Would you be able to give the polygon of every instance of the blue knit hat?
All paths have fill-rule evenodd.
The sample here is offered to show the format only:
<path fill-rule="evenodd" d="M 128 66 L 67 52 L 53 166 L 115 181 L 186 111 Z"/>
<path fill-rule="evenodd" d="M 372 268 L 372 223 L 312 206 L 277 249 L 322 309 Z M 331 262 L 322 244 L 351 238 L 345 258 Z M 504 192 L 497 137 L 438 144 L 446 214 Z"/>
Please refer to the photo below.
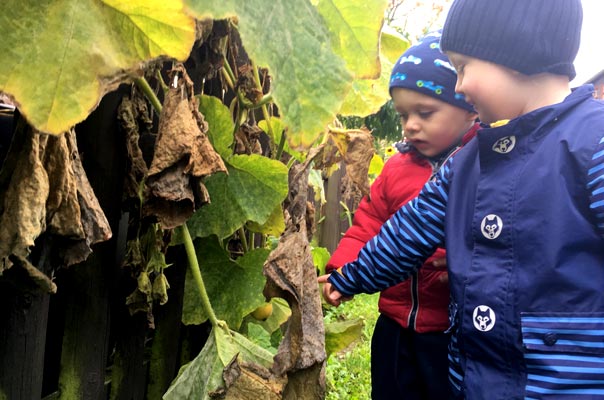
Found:
<path fill-rule="evenodd" d="M 440 51 L 439 43 L 441 35 L 440 31 L 429 34 L 423 38 L 421 42 L 404 52 L 394 66 L 391 75 L 389 89 L 391 94 L 394 87 L 410 89 L 437 99 L 468 111 L 474 111 L 473 107 L 464 100 L 464 96 L 455 93 L 455 88 L 457 77 L 456 71 L 445 54 Z"/>
<path fill-rule="evenodd" d="M 583 12 L 580 0 L 454 0 L 444 25 L 441 42 L 442 51 L 450 51 L 492 62 L 529 75 L 545 72 L 568 76 L 571 81 L 576 75 L 573 63 L 579 49 Z"/>

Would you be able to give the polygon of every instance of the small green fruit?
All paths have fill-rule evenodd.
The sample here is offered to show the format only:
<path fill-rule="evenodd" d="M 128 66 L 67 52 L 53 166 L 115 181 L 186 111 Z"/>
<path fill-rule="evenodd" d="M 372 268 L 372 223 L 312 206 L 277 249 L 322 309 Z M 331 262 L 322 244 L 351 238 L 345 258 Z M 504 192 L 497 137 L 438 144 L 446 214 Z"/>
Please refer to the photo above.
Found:
<path fill-rule="evenodd" d="M 255 319 L 263 321 L 267 319 L 272 313 L 273 309 L 272 303 L 269 302 L 255 309 L 251 314 Z"/>

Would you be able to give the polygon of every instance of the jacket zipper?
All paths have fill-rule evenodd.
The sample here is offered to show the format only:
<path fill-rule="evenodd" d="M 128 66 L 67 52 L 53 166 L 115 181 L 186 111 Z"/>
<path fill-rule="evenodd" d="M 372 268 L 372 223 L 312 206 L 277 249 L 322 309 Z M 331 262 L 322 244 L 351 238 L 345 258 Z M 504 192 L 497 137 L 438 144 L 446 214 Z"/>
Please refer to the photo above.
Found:
<path fill-rule="evenodd" d="M 415 331 L 416 329 L 416 323 L 417 313 L 419 306 L 419 298 L 418 289 L 419 291 L 418 285 L 419 287 L 417 276 L 417 272 L 414 272 L 411 276 L 411 297 L 412 305 L 411 310 L 409 314 L 408 321 L 408 327 Z"/>

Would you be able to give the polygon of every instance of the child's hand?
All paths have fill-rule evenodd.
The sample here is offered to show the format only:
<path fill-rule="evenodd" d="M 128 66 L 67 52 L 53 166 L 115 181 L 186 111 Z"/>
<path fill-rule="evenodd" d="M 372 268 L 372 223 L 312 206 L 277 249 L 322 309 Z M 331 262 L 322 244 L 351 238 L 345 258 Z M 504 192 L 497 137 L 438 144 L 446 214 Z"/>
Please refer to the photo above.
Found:
<path fill-rule="evenodd" d="M 442 258 L 438 258 L 432 261 L 432 265 L 435 267 L 440 268 L 445 268 L 447 265 L 446 257 L 440 257 Z"/>
<path fill-rule="evenodd" d="M 340 292 L 333 288 L 332 284 L 328 280 L 330 274 L 326 274 L 318 277 L 318 283 L 324 283 L 323 290 L 323 296 L 326 302 L 331 305 L 338 307 L 342 302 L 347 301 L 352 299 L 352 297 L 343 297 Z"/>
<path fill-rule="evenodd" d="M 446 268 L 447 264 L 446 257 L 441 257 L 443 258 L 438 258 L 433 261 L 432 265 L 437 268 Z M 443 283 L 448 283 L 448 273 L 446 274 L 442 274 L 439 278 L 439 280 Z"/>

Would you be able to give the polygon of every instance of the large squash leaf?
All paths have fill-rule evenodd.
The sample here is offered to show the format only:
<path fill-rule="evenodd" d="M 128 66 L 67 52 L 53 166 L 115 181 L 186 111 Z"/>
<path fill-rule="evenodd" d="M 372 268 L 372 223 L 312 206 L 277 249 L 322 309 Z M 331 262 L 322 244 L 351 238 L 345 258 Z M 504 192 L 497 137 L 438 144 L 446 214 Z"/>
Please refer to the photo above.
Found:
<path fill-rule="evenodd" d="M 184 0 L 198 18 L 212 17 L 217 18 L 237 16 L 239 23 L 239 29 L 246 52 L 261 66 L 268 66 L 272 78 L 272 91 L 274 99 L 290 132 L 289 140 L 292 147 L 304 147 L 310 145 L 323 131 L 326 125 L 332 121 L 340 107 L 344 95 L 350 88 L 351 75 L 346 68 L 343 60 L 332 51 L 330 44 L 330 35 L 321 17 L 309 0 L 276 0 L 268 2 L 264 0 Z M 364 4 L 366 0 L 349 0 L 351 6 Z"/>
<path fill-rule="evenodd" d="M 381 55 L 387 59 L 392 65 L 397 62 L 400 57 L 410 46 L 410 42 L 406 39 L 398 35 L 392 34 L 386 32 L 382 32 L 380 42 Z"/>
<path fill-rule="evenodd" d="M 213 145 L 216 150 L 224 159 L 228 159 L 232 154 L 231 146 L 233 142 L 234 126 L 229 108 L 225 105 L 217 97 L 205 95 L 200 95 L 199 111 L 204 115 L 205 120 L 208 124 L 208 136 Z"/>
<path fill-rule="evenodd" d="M 341 115 L 348 115 L 367 116 L 375 113 L 389 100 L 389 81 L 391 72 L 395 61 L 390 61 L 391 54 L 398 53 L 400 55 L 408 48 L 409 43 L 403 39 L 388 35 L 386 40 L 381 43 L 382 49 L 381 63 L 382 67 L 381 74 L 378 79 L 356 79 L 353 83 L 353 88 L 348 94 L 340 111 Z"/>
<path fill-rule="evenodd" d="M 324 17 L 324 21 L 328 25 L 332 38 L 331 43 L 335 52 L 344 59 L 348 68 L 354 75 L 356 79 L 376 79 L 380 76 L 379 43 L 380 33 L 384 19 L 383 15 L 388 5 L 388 0 L 366 0 L 361 2 L 346 0 L 319 0 L 317 5 L 319 13 Z"/>
<path fill-rule="evenodd" d="M 85 118 L 97 105 L 104 94 L 114 89 L 119 83 L 128 78 L 129 71 L 138 67 L 141 61 L 153 59 L 162 55 L 182 60 L 187 59 L 195 38 L 195 20 L 184 13 L 182 0 L 163 1 L 157 0 L 4 0 L 0 17 L 0 53 L 2 57 L 0 64 L 0 89 L 13 97 L 21 111 L 35 128 L 47 133 L 60 134 Z"/>
<path fill-rule="evenodd" d="M 214 327 L 202 350 L 195 359 L 181 368 L 177 377 L 164 395 L 163 400 L 208 400 L 216 396 L 210 397 L 210 393 L 222 392 L 228 389 L 223 378 L 223 374 L 236 356 L 243 361 L 268 369 L 272 363 L 272 354 L 250 341 L 239 333 L 232 331 L 228 332 L 219 327 Z"/>
<path fill-rule="evenodd" d="M 336 353 L 346 348 L 356 341 L 362 338 L 364 323 L 362 319 L 355 318 L 355 319 L 343 321 L 338 321 L 325 324 L 325 346 L 328 357 L 332 354 Z"/>
<path fill-rule="evenodd" d="M 188 226 L 192 237 L 204 237 L 212 235 L 216 235 L 221 238 L 226 238 L 232 234 L 248 221 L 252 221 L 261 225 L 265 224 L 276 208 L 285 198 L 288 192 L 288 180 L 287 167 L 281 162 L 257 155 L 235 155 L 226 162 L 228 174 L 216 174 L 206 179 L 205 184 L 211 199 L 211 203 L 203 206 L 189 219 Z"/>
<path fill-rule="evenodd" d="M 265 303 L 265 299 L 262 293 L 266 280 L 262 273 L 263 265 L 269 254 L 269 249 L 256 249 L 249 252 L 235 261 L 231 260 L 228 253 L 221 247 L 218 239 L 213 236 L 198 242 L 196 249 L 201 271 L 210 301 L 218 319 L 226 321 L 231 328 L 238 329 L 244 317 L 258 307 Z M 197 288 L 188 270 L 187 271 L 182 319 L 184 324 L 202 324 L 208 317 L 203 309 Z"/>

